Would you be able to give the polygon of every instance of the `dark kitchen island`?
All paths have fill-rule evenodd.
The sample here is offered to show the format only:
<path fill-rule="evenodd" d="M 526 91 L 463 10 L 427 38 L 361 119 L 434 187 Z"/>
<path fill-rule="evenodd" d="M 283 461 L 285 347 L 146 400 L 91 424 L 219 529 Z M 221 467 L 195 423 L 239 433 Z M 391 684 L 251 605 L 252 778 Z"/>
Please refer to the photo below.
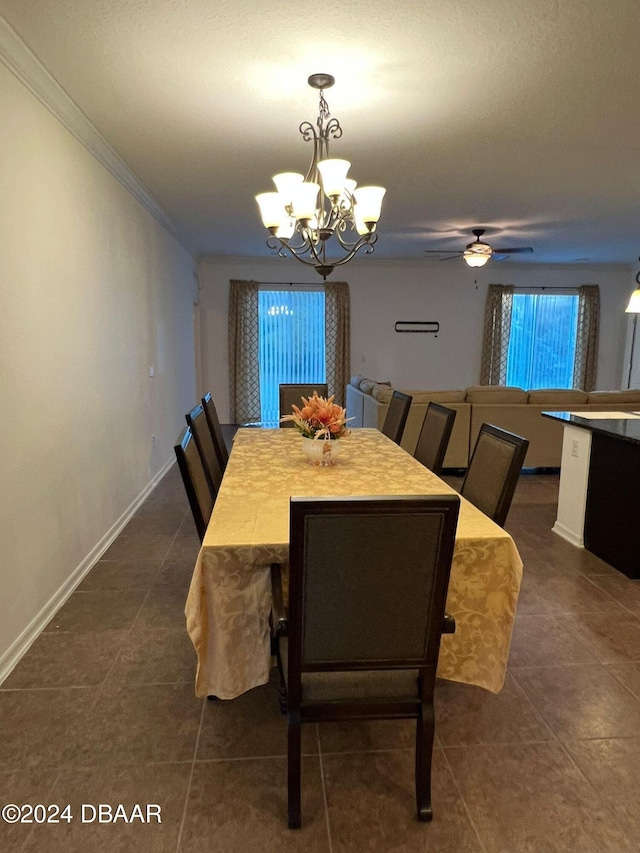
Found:
<path fill-rule="evenodd" d="M 543 412 L 542 416 L 565 422 L 563 443 L 558 510 L 554 531 L 577 547 L 584 547 L 631 579 L 640 578 L 640 415 L 621 412 L 591 413 L 569 412 Z"/>

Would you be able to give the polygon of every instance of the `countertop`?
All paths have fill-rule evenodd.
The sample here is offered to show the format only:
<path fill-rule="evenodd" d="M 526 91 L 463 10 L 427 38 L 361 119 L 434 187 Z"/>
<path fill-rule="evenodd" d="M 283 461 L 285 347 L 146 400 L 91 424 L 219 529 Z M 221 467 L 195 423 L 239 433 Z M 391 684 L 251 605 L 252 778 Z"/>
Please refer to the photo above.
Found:
<path fill-rule="evenodd" d="M 592 432 L 605 435 L 635 444 L 640 445 L 640 415 L 629 417 L 630 413 L 623 413 L 626 417 L 615 417 L 616 412 L 608 413 L 589 413 L 589 415 L 597 415 L 597 417 L 585 417 L 580 412 L 560 411 L 551 411 L 549 412 L 541 412 L 542 416 L 561 421 L 567 425 L 583 428 Z M 612 417 L 600 417 L 608 414 Z"/>

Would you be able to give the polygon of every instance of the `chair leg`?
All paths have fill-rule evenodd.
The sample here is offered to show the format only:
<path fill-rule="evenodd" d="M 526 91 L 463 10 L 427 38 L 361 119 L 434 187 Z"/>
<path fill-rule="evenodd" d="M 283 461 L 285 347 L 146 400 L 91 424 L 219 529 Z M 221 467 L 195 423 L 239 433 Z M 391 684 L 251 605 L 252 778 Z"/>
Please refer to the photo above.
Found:
<path fill-rule="evenodd" d="M 301 722 L 299 710 L 289 711 L 288 720 L 288 825 L 290 829 L 297 829 L 301 827 Z"/>
<path fill-rule="evenodd" d="M 418 819 L 425 822 L 432 821 L 433 813 L 431 802 L 431 772 L 433 745 L 435 728 L 435 719 L 433 703 L 427 705 L 423 703 L 421 707 L 421 715 L 417 720 L 415 767 L 415 779 Z"/>
<path fill-rule="evenodd" d="M 280 711 L 282 715 L 287 715 L 287 692 L 286 685 L 282 679 L 281 680 L 279 686 L 279 703 Z"/>

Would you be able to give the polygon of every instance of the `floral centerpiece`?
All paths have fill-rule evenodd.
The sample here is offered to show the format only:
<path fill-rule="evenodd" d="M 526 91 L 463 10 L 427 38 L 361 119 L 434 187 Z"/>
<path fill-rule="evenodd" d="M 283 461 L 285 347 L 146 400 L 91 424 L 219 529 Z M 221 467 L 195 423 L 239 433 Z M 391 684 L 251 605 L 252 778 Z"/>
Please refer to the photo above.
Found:
<path fill-rule="evenodd" d="M 326 398 L 320 396 L 315 392 L 308 398 L 302 397 L 302 407 L 292 406 L 293 414 L 283 416 L 280 421 L 291 421 L 305 440 L 302 448 L 312 464 L 325 466 L 335 464 L 335 458 L 341 448 L 337 440 L 349 435 L 350 431 L 347 426 L 346 410 L 333 402 L 334 396 Z"/>

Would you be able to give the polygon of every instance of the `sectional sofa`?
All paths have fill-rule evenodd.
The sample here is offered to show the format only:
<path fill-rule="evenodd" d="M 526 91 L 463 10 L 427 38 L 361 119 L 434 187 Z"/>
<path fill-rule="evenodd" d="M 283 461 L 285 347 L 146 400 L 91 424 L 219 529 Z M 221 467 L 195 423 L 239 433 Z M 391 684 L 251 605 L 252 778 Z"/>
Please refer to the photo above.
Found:
<path fill-rule="evenodd" d="M 444 464 L 444 468 L 466 468 L 482 422 L 490 423 L 525 437 L 530 441 L 524 467 L 560 467 L 563 430 L 562 424 L 540 416 L 543 411 L 640 411 L 640 390 L 584 392 L 580 390 L 545 389 L 530 391 L 514 387 L 492 386 L 472 386 L 465 389 L 439 391 L 399 389 L 412 396 L 413 400 L 401 444 L 408 452 L 413 453 L 428 404 L 433 401 L 456 410 L 457 415 Z M 346 407 L 351 426 L 382 428 L 393 390 L 389 383 L 380 383 L 362 376 L 353 376 L 346 390 Z"/>

